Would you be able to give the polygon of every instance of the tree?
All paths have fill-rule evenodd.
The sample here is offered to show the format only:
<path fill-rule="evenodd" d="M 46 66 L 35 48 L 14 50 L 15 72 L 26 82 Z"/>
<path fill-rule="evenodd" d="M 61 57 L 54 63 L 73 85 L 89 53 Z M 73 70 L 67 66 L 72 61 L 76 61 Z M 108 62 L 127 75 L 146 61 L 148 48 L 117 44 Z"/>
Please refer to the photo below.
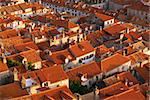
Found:
<path fill-rule="evenodd" d="M 34 64 L 33 66 L 31 62 L 28 62 L 28 70 L 33 70 L 35 66 Z"/>
<path fill-rule="evenodd" d="M 7 60 L 7 63 L 8 67 L 19 66 L 23 65 L 18 61 L 12 60 Z"/>
<path fill-rule="evenodd" d="M 80 82 L 81 81 L 76 80 L 72 81 L 73 80 L 70 80 L 69 85 L 70 88 L 73 93 L 78 93 L 82 95 L 88 93 L 89 92 L 89 88 L 88 90 L 87 86 L 82 86 Z"/>

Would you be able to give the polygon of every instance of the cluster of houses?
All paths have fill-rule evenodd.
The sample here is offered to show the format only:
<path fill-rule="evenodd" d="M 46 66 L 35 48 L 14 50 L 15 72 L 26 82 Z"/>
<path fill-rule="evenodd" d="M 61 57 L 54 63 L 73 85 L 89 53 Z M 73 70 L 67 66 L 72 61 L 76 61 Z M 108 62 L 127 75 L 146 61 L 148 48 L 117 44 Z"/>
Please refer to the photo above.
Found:
<path fill-rule="evenodd" d="M 0 5 L 4 5 L 0 9 L 0 99 L 14 99 L 21 100 L 19 99 L 36 100 L 74 100 L 83 98 L 72 91 L 70 82 L 79 82 L 81 86 L 85 87 L 88 89 L 93 89 L 95 98 L 99 98 L 101 100 L 121 100 L 125 99 L 132 100 L 144 100 L 149 97 L 148 88 L 150 57 L 150 44 L 149 42 L 150 30 L 138 31 L 139 29 L 131 23 L 126 23 L 119 20 L 112 16 L 105 14 L 104 10 L 90 5 L 78 0 L 73 1 L 71 0 L 46 0 L 32 1 L 28 3 L 21 0 L 13 2 L 13 0 L 10 2 L 1 2 Z M 114 5 L 110 9 L 115 9 L 117 5 L 111 2 L 120 2 L 124 0 L 110 0 L 109 3 Z M 104 0 L 93 0 L 90 2 L 99 3 L 104 3 Z M 106 85 L 101 87 L 102 83 Z"/>

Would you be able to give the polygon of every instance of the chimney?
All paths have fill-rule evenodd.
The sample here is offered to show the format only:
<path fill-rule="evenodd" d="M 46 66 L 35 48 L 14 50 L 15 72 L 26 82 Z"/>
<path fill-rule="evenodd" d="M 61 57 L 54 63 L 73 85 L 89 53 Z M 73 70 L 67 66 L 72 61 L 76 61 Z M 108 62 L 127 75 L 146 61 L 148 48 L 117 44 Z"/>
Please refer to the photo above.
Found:
<path fill-rule="evenodd" d="M 84 40 L 87 40 L 87 36 L 88 35 L 84 34 Z"/>
<path fill-rule="evenodd" d="M 2 51 L 4 48 L 4 47 L 3 43 L 0 44 Z"/>
<path fill-rule="evenodd" d="M 56 40 L 56 36 L 54 36 L 54 40 Z"/>
<path fill-rule="evenodd" d="M 38 38 L 36 37 L 34 37 L 34 42 L 37 43 Z"/>
<path fill-rule="evenodd" d="M 46 55 L 52 55 L 52 52 L 50 50 L 46 49 L 45 52 Z"/>
<path fill-rule="evenodd" d="M 42 4 L 41 0 L 39 0 L 39 4 Z"/>
<path fill-rule="evenodd" d="M 125 81 L 125 85 L 128 86 L 128 79 L 126 77 Z"/>
<path fill-rule="evenodd" d="M 125 49 L 123 51 L 123 56 L 126 56 L 128 51 L 129 50 Z"/>
<path fill-rule="evenodd" d="M 62 33 L 64 39 L 65 37 L 65 31 L 63 29 Z"/>
<path fill-rule="evenodd" d="M 22 64 L 26 64 L 27 62 L 27 58 L 24 57 L 22 61 Z"/>
<path fill-rule="evenodd" d="M 78 43 L 78 47 L 83 51 L 85 50 L 84 46 L 83 46 L 79 44 Z"/>
<path fill-rule="evenodd" d="M 16 68 L 14 66 L 14 72 L 13 70 L 14 77 L 14 81 L 19 81 L 18 74 L 18 72 Z"/>
<path fill-rule="evenodd" d="M 99 30 L 102 30 L 102 26 L 99 26 Z"/>
<path fill-rule="evenodd" d="M 69 63 L 69 59 L 67 57 L 65 60 L 65 64 L 68 64 Z"/>
<path fill-rule="evenodd" d="M 32 31 L 32 27 L 29 27 L 28 29 L 31 34 Z"/>
<path fill-rule="evenodd" d="M 7 62 L 6 57 L 4 53 L 2 53 L 2 61 L 5 65 Z"/>
<path fill-rule="evenodd" d="M 41 29 L 40 27 L 40 31 L 41 33 L 44 29 L 44 25 L 42 25 Z"/>
<path fill-rule="evenodd" d="M 42 34 L 42 38 L 45 38 L 44 34 L 43 36 Z"/>
<path fill-rule="evenodd" d="M 7 60 L 5 56 L 2 58 L 4 64 L 8 63 L 7 62 Z"/>
<path fill-rule="evenodd" d="M 79 29 L 79 33 L 82 33 L 82 29 Z"/>
<path fill-rule="evenodd" d="M 129 33 L 130 31 L 128 27 L 126 30 L 126 33 Z"/>
<path fill-rule="evenodd" d="M 35 27 L 35 23 L 32 23 L 32 29 L 36 28 Z"/>

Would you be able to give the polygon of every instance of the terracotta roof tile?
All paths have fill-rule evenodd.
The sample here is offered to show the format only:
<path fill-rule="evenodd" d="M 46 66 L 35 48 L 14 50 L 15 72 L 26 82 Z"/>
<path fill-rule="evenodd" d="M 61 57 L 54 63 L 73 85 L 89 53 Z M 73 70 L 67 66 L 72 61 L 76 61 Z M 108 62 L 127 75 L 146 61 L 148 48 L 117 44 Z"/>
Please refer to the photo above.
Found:
<path fill-rule="evenodd" d="M 101 61 L 101 64 L 99 61 L 99 66 L 101 66 L 101 70 L 104 72 L 107 72 L 122 65 L 123 64 L 129 62 L 130 60 L 126 57 L 120 54 L 114 54 L 114 55 L 104 59 L 104 60 Z M 119 58 L 119 63 L 118 61 Z"/>
<path fill-rule="evenodd" d="M 64 64 L 65 63 L 65 59 L 68 58 L 70 62 L 71 61 L 75 60 L 75 59 L 68 50 L 60 50 L 62 51 L 53 52 L 51 56 L 50 54 L 50 57 L 52 60 L 53 61 L 57 64 Z"/>
<path fill-rule="evenodd" d="M 20 54 L 21 56 L 27 58 L 27 61 L 30 62 L 34 63 L 35 62 L 41 61 L 41 59 L 38 54 L 37 54 L 35 50 L 27 50 L 29 51 L 21 52 Z"/>
<path fill-rule="evenodd" d="M 104 31 L 111 35 L 114 35 L 112 36 L 120 34 L 120 32 L 126 30 L 128 28 L 126 27 L 122 24 L 117 24 L 115 25 L 104 28 Z"/>
<path fill-rule="evenodd" d="M 148 5 L 144 5 L 143 3 L 139 1 L 140 2 L 132 3 L 131 7 L 130 5 L 129 8 L 135 10 L 139 11 L 143 11 L 148 12 L 150 8 Z"/>
<path fill-rule="evenodd" d="M 23 43 L 15 45 L 14 47 L 16 50 L 22 52 L 20 51 L 25 51 L 27 48 L 27 50 L 31 49 L 38 50 L 38 49 L 37 45 L 33 42 L 25 42 L 27 43 Z"/>
<path fill-rule="evenodd" d="M 146 81 L 148 81 L 150 77 L 149 74 L 149 70 L 148 72 L 147 68 L 143 67 L 135 67 L 134 69 L 138 72 L 141 77 L 142 75 L 142 78 Z"/>
<path fill-rule="evenodd" d="M 114 84 L 106 87 L 99 90 L 99 94 L 101 98 L 106 98 L 111 96 L 116 95 L 125 91 L 129 89 L 128 88 L 125 84 L 121 82 L 118 82 Z"/>
<path fill-rule="evenodd" d="M 72 52 L 75 57 L 79 57 L 86 54 L 94 51 L 94 49 L 91 44 L 87 41 L 83 41 L 79 43 L 71 46 L 69 49 L 71 52 L 71 54 Z"/>
<path fill-rule="evenodd" d="M 96 15 L 99 19 L 100 17 L 100 20 L 105 21 L 107 21 L 115 18 L 112 17 L 101 13 L 96 13 Z"/>
<path fill-rule="evenodd" d="M 47 98 L 48 99 L 54 100 L 52 99 L 57 100 L 61 100 L 63 98 L 66 100 L 70 100 L 75 99 L 74 95 L 73 94 L 67 87 L 68 86 L 62 86 L 58 87 L 44 91 L 36 94 L 31 95 L 32 97 L 32 99 L 37 100 L 44 98 L 42 99 L 46 98 L 45 99 Z"/>
<path fill-rule="evenodd" d="M 8 67 L 6 63 L 5 65 L 1 60 L 0 62 L 0 73 L 6 71 L 8 71 Z"/>
<path fill-rule="evenodd" d="M 28 95 L 27 91 L 22 89 L 18 83 L 11 83 L 6 85 L 0 86 L 0 92 L 1 90 L 0 94 L 1 92 L 0 98 L 3 99 L 11 99 L 16 97 L 20 97 L 23 96 Z"/>
<path fill-rule="evenodd" d="M 27 62 L 32 62 L 33 63 L 41 61 L 41 58 L 40 57 L 35 50 L 31 49 L 33 50 L 23 51 L 25 52 L 20 52 L 20 53 L 9 56 L 7 56 L 7 59 L 17 60 L 18 61 L 22 61 L 23 58 L 26 58 L 27 60 Z"/>
<path fill-rule="evenodd" d="M 60 65 L 56 65 L 58 66 L 53 66 L 41 69 L 36 72 L 38 77 L 39 77 L 42 82 L 49 81 L 52 83 L 67 79 L 68 79 L 68 77 Z"/>
<path fill-rule="evenodd" d="M 128 55 L 128 57 L 131 61 L 132 66 L 133 65 L 140 62 L 141 61 L 149 60 L 148 59 L 149 56 L 141 52 L 136 52 L 130 55 Z"/>
<path fill-rule="evenodd" d="M 143 40 L 148 41 L 150 40 L 150 30 L 149 30 L 145 32 L 143 32 L 142 37 Z"/>
<path fill-rule="evenodd" d="M 99 56 L 103 54 L 105 54 L 111 51 L 110 50 L 109 48 L 108 48 L 104 45 L 100 45 L 98 48 L 97 46 L 96 53 L 97 51 L 96 56 L 99 55 Z"/>
<path fill-rule="evenodd" d="M 18 34 L 17 30 L 13 29 L 7 29 L 7 30 L 0 32 L 0 38 L 2 39 L 11 38 L 9 37 L 14 37 L 18 36 Z"/>
<path fill-rule="evenodd" d="M 133 84 L 131 85 L 130 84 L 127 86 L 131 86 L 134 85 L 139 83 L 135 77 L 129 72 L 123 72 L 119 74 L 118 73 L 117 77 L 119 80 L 124 81 L 125 81 L 127 78 L 128 82 L 133 82 Z"/>
<path fill-rule="evenodd" d="M 92 62 L 85 64 L 79 66 L 69 70 L 69 71 L 66 72 L 70 80 L 80 80 L 81 82 L 81 76 L 85 74 L 87 75 L 87 79 L 91 78 L 101 73 L 101 71 L 99 67 L 96 63 L 97 62 L 92 61 L 94 62 Z"/>
<path fill-rule="evenodd" d="M 131 90 L 128 90 L 124 92 L 117 95 L 115 95 L 105 99 L 103 100 L 125 100 L 123 99 L 130 100 L 145 100 L 145 98 L 143 94 L 139 91 L 135 91 L 134 89 L 129 89 Z"/>

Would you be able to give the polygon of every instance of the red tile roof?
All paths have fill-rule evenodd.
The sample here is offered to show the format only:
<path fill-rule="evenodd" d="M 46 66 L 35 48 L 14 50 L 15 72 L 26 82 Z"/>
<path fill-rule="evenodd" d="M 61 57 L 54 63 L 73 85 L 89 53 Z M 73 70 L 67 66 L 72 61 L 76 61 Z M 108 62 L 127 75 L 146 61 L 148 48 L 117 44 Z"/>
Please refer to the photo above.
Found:
<path fill-rule="evenodd" d="M 99 56 L 103 54 L 107 54 L 106 53 L 110 52 L 110 49 L 108 48 L 104 45 L 99 45 L 101 46 L 97 47 L 96 52 L 96 56 L 99 55 Z"/>
<path fill-rule="evenodd" d="M 128 7 L 131 9 L 139 11 L 143 11 L 148 13 L 150 8 L 148 5 L 144 5 L 143 3 L 139 1 L 139 2 L 134 3 L 130 6 Z"/>
<path fill-rule="evenodd" d="M 21 52 L 20 55 L 21 56 L 27 58 L 27 61 L 30 62 L 34 63 L 35 62 L 41 61 L 41 59 L 39 55 L 37 54 L 35 50 L 29 50 L 25 52 Z"/>
<path fill-rule="evenodd" d="M 101 13 L 96 13 L 96 15 L 100 20 L 105 21 L 111 20 L 115 18 L 112 17 Z"/>
<path fill-rule="evenodd" d="M 122 24 L 117 24 L 115 25 L 104 28 L 104 31 L 111 35 L 114 35 L 112 36 L 120 34 L 120 32 L 126 30 L 128 28 L 126 27 Z"/>
<path fill-rule="evenodd" d="M 18 36 L 18 34 L 17 30 L 13 29 L 7 29 L 7 30 L 0 32 L 0 38 L 2 39 L 11 38 L 9 37 L 14 37 Z"/>
<path fill-rule="evenodd" d="M 15 45 L 14 48 L 18 51 L 23 51 L 31 49 L 38 50 L 38 49 L 37 45 L 33 42 L 25 42 L 27 43 L 23 43 Z"/>
<path fill-rule="evenodd" d="M 128 82 L 133 82 L 133 84 L 131 86 L 139 83 L 135 77 L 129 72 L 123 72 L 119 74 L 118 73 L 117 77 L 119 80 L 124 81 L 127 79 L 128 79 Z M 130 84 L 129 85 L 130 87 Z"/>
<path fill-rule="evenodd" d="M 144 80 L 147 81 L 150 79 L 149 72 L 150 71 L 146 69 L 148 68 L 142 67 L 137 67 L 133 68 L 140 74 L 138 75 L 141 75 Z"/>
<path fill-rule="evenodd" d="M 131 90 L 128 90 L 124 92 L 117 95 L 115 95 L 105 99 L 103 100 L 145 100 L 145 98 L 143 94 L 139 91 L 135 91 L 134 89 L 129 89 Z"/>
<path fill-rule="evenodd" d="M 66 100 L 70 100 L 75 99 L 74 95 L 73 94 L 67 87 L 68 86 L 62 86 L 58 87 L 44 91 L 36 94 L 31 95 L 32 99 L 37 100 L 42 99 L 46 100 L 44 99 L 57 100 L 61 100 L 63 98 Z"/>
<path fill-rule="evenodd" d="M 9 48 L 12 47 L 14 45 L 18 44 L 23 43 L 23 39 L 19 36 L 15 37 L 13 37 L 5 39 L 2 40 L 2 42 L 5 48 L 11 49 Z"/>
<path fill-rule="evenodd" d="M 130 61 L 128 58 L 120 54 L 115 54 L 111 56 L 107 58 L 106 58 L 97 64 L 99 64 L 100 67 L 101 65 L 101 69 L 103 72 L 107 72 L 116 68 L 122 65 L 123 64 L 124 64 Z M 119 62 L 118 60 L 119 58 Z"/>
<path fill-rule="evenodd" d="M 13 99 L 14 98 L 23 96 L 28 95 L 27 91 L 25 89 L 23 90 L 18 83 L 14 82 L 16 83 L 12 83 L 5 85 L 0 86 L 0 91 L 1 95 L 0 96 L 1 100 L 6 99 Z"/>
<path fill-rule="evenodd" d="M 55 65 L 57 66 L 53 66 L 41 69 L 37 71 L 36 70 L 37 75 L 40 79 L 42 82 L 49 81 L 52 83 L 53 83 L 67 79 L 68 79 L 68 77 L 66 73 L 64 71 L 60 65 Z"/>
<path fill-rule="evenodd" d="M 94 51 L 94 49 L 91 44 L 87 41 L 83 41 L 81 42 L 71 46 L 70 48 L 69 46 L 69 49 L 71 52 L 75 57 L 79 57 Z"/>
<path fill-rule="evenodd" d="M 19 76 L 20 82 L 23 76 L 25 79 L 31 79 L 35 81 L 36 83 L 34 84 L 40 84 L 40 81 L 36 73 L 34 72 L 36 71 L 28 71 L 24 73 L 19 73 L 18 78 Z"/>
<path fill-rule="evenodd" d="M 65 59 L 68 58 L 70 62 L 71 61 L 75 60 L 75 59 L 70 52 L 66 49 L 66 50 L 57 51 L 52 53 L 52 55 L 50 55 L 51 60 L 57 64 L 64 64 L 65 63 Z"/>
<path fill-rule="evenodd" d="M 101 73 L 101 71 L 99 67 L 96 63 L 97 62 L 92 61 L 94 62 L 92 62 L 85 64 L 79 66 L 69 70 L 69 71 L 66 72 L 70 80 L 80 80 L 81 82 L 81 77 L 82 75 L 86 75 L 88 80 L 90 78 L 91 78 Z"/>
<path fill-rule="evenodd" d="M 120 82 L 118 82 L 114 84 L 106 87 L 99 90 L 99 94 L 101 98 L 105 98 L 110 97 L 108 95 L 112 96 L 115 95 L 116 95 L 125 91 L 128 90 L 128 85 L 127 87 L 124 83 Z"/>
<path fill-rule="evenodd" d="M 0 73 L 8 70 L 8 68 L 7 64 L 4 64 L 1 60 L 0 63 Z"/>
<path fill-rule="evenodd" d="M 148 60 L 149 56 L 141 52 L 136 52 L 132 54 L 127 57 L 131 60 L 131 64 L 133 65 L 137 63 L 139 63 L 139 61 L 143 61 Z"/>
<path fill-rule="evenodd" d="M 149 30 L 145 32 L 143 32 L 142 37 L 143 40 L 148 41 L 150 40 L 150 36 L 149 38 L 150 34 L 150 30 Z"/>
<path fill-rule="evenodd" d="M 9 56 L 7 56 L 7 59 L 17 60 L 18 61 L 23 59 L 24 58 L 28 59 L 27 60 L 27 62 L 32 62 L 33 63 L 41 61 L 41 58 L 40 57 L 35 50 L 31 49 L 33 50 L 23 51 L 25 52 L 20 52 L 20 53 Z"/>

